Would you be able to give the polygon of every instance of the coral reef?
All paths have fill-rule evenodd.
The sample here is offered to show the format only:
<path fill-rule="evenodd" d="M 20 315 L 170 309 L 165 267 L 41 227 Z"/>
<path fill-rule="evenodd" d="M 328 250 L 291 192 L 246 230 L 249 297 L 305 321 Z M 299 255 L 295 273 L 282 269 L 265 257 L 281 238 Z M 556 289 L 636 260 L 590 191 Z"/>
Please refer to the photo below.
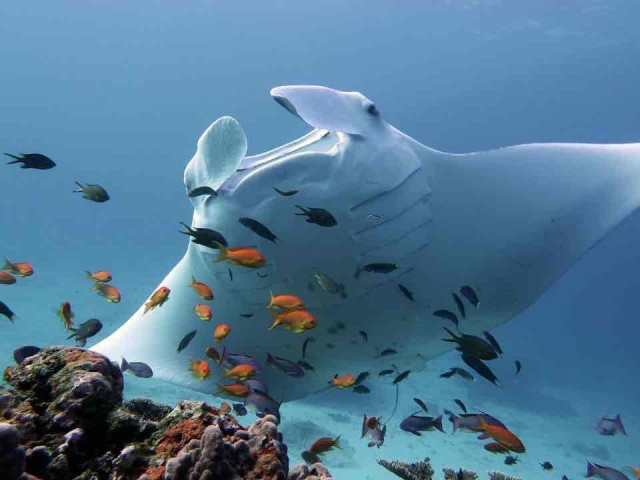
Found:
<path fill-rule="evenodd" d="M 424 459 L 426 460 L 415 463 L 407 463 L 399 461 L 389 461 L 378 459 L 377 462 L 382 466 L 399 477 L 405 480 L 431 480 L 433 477 L 434 471 L 430 464 L 430 458 Z"/>
<path fill-rule="evenodd" d="M 443 469 L 444 475 L 444 480 L 474 480 L 478 479 L 478 475 L 474 472 L 468 471 L 469 470 L 460 469 L 456 472 L 455 470 L 448 468 Z"/>
<path fill-rule="evenodd" d="M 523 480 L 521 479 L 522 478 L 509 476 L 501 472 L 497 471 L 492 471 L 488 472 L 490 480 Z"/>
<path fill-rule="evenodd" d="M 27 359 L 16 367 L 8 367 L 3 374 L 11 388 L 0 388 L 0 468 L 3 480 L 134 480 L 236 480 L 240 478 L 251 480 L 327 480 L 332 478 L 323 465 L 300 465 L 289 471 L 287 448 L 278 429 L 278 418 L 268 415 L 246 428 L 237 423 L 236 418 L 202 402 L 183 401 L 173 408 L 145 399 L 136 399 L 122 403 L 123 377 L 118 367 L 100 354 L 78 348 L 50 347 Z"/>

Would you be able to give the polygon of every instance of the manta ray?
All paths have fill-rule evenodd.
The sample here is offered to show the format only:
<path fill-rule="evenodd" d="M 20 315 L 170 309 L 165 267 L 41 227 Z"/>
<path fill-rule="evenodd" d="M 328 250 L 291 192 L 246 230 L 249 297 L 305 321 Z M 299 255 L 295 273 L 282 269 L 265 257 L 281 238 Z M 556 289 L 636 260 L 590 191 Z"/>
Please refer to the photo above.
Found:
<path fill-rule="evenodd" d="M 433 313 L 445 309 L 459 317 L 459 331 L 475 335 L 509 321 L 531 305 L 583 255 L 640 206 L 640 143 L 611 145 L 559 143 L 527 144 L 465 154 L 450 154 L 427 147 L 387 123 L 375 104 L 363 94 L 316 86 L 280 86 L 269 93 L 281 106 L 313 128 L 305 136 L 262 154 L 247 156 L 247 139 L 239 122 L 230 117 L 219 118 L 204 131 L 183 176 L 186 192 L 203 189 L 213 194 L 188 197 L 194 208 L 192 228 L 208 228 L 221 233 L 231 246 L 251 246 L 263 254 L 267 263 L 259 270 L 217 261 L 221 251 L 189 241 L 185 255 L 158 285 L 170 288 L 169 300 L 145 314 L 143 305 L 117 331 L 92 348 L 114 360 L 143 361 L 151 366 L 157 378 L 213 394 L 225 379 L 223 369 L 211 361 L 211 377 L 199 381 L 188 372 L 191 361 L 205 358 L 205 347 L 214 346 L 213 331 L 218 322 L 229 323 L 232 331 L 223 344 L 228 352 L 250 355 L 262 366 L 259 375 L 275 399 L 294 400 L 324 388 L 335 375 L 387 368 L 393 363 L 401 370 L 423 368 L 426 361 L 452 348 L 443 327 L 455 328 L 449 320 Z M 281 328 L 269 330 L 273 320 L 267 308 L 271 294 L 297 294 L 319 323 L 313 330 L 297 333 Z M 266 365 L 266 355 L 300 361 L 304 340 L 311 339 L 304 360 L 315 368 L 298 379 Z M 193 278 L 210 286 L 214 293 L 212 321 L 201 321 L 192 310 L 201 300 L 189 286 Z M 298 207 L 326 209 L 337 223 L 327 227 L 306 220 Z M 238 221 L 248 217 L 266 226 L 278 239 L 277 243 L 262 237 Z M 314 271 L 326 276 L 340 286 L 340 294 L 314 284 Z M 481 301 L 476 308 L 459 294 L 461 286 L 470 286 Z M 189 331 L 198 331 L 186 349 L 178 353 L 176 346 Z M 361 268 L 374 262 L 394 265 L 382 273 Z M 463 318 L 453 294 L 464 302 L 466 313 Z M 273 189 L 298 192 L 284 197 Z M 412 294 L 413 302 L 404 295 L 399 284 Z M 391 356 L 380 355 L 387 348 L 398 352 Z"/>

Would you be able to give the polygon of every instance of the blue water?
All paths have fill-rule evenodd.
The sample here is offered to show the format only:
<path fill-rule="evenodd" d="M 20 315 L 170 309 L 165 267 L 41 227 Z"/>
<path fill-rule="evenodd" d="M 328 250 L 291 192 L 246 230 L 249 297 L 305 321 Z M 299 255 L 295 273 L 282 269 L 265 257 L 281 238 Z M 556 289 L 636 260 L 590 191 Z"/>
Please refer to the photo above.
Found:
<path fill-rule="evenodd" d="M 25 344 L 71 343 L 54 312 L 62 300 L 71 300 L 79 319 L 98 316 L 106 326 L 97 339 L 105 338 L 132 314 L 185 251 L 185 237 L 175 233 L 179 221 L 189 222 L 192 212 L 181 178 L 201 132 L 217 117 L 230 114 L 240 121 L 248 136 L 250 155 L 274 147 L 305 133 L 307 127 L 276 104 L 267 93 L 276 85 L 313 84 L 360 91 L 375 101 L 387 121 L 424 144 L 443 151 L 464 152 L 532 142 L 626 143 L 640 141 L 640 29 L 640 3 L 633 1 L 549 1 L 445 0 L 429 2 L 281 2 L 154 2 L 10 2 L 3 6 L 0 38 L 0 151 L 45 153 L 59 164 L 46 173 L 2 165 L 0 176 L 1 256 L 34 264 L 35 276 L 1 288 L 0 296 L 21 318 L 12 325 L 0 318 L 0 361 L 10 365 L 13 348 Z M 358 472 L 365 479 L 393 478 L 374 462 L 372 457 L 417 460 L 429 455 L 437 466 L 463 466 L 483 472 L 494 468 L 529 478 L 585 475 L 587 459 L 621 468 L 640 461 L 636 440 L 640 430 L 637 408 L 640 321 L 637 314 L 640 218 L 635 214 L 578 263 L 531 308 L 494 332 L 510 355 L 523 361 L 522 376 L 500 389 L 478 382 L 469 386 L 453 382 L 439 392 L 435 378 L 452 360 L 441 356 L 423 373 L 411 377 L 409 391 L 447 409 L 453 395 L 510 420 L 530 447 L 521 464 L 508 468 L 466 436 L 422 436 L 394 432 L 380 451 L 367 450 L 359 438 L 359 421 L 366 406 L 392 404 L 393 389 L 374 399 L 358 397 L 347 404 L 328 393 L 293 405 L 282 426 L 294 457 L 316 433 L 342 434 L 348 449 L 325 461 L 339 479 Z M 123 302 L 112 306 L 90 291 L 83 270 L 110 269 L 123 293 Z M 127 395 L 147 395 L 171 403 L 183 398 L 209 398 L 204 395 L 135 379 L 127 387 Z M 93 204 L 72 193 L 74 180 L 103 184 L 113 199 L 105 205 Z M 601 416 L 621 413 L 630 437 L 600 437 L 591 428 Z M 543 472 L 537 463 L 549 460 L 557 466 L 553 473 Z M 410 410 L 411 394 L 400 405 Z M 339 431 L 323 431 L 328 421 Z"/>

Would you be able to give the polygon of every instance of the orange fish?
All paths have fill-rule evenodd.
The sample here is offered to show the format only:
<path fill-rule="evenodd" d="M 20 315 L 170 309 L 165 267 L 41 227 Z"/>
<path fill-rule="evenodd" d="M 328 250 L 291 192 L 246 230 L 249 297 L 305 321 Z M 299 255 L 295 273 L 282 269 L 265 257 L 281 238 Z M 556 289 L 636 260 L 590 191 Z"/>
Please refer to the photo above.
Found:
<path fill-rule="evenodd" d="M 192 373 L 194 377 L 200 380 L 204 380 L 208 378 L 210 374 L 210 369 L 207 361 L 203 359 L 204 360 L 196 361 L 191 358 L 191 366 L 189 369 Z"/>
<path fill-rule="evenodd" d="M 86 271 L 86 273 L 89 279 L 93 280 L 94 282 L 103 283 L 107 283 L 111 281 L 112 279 L 110 272 L 106 271 L 100 271 L 94 272 Z"/>
<path fill-rule="evenodd" d="M 640 480 L 640 467 L 629 467 L 635 474 L 637 478 L 637 480 Z"/>
<path fill-rule="evenodd" d="M 254 367 L 250 365 L 246 364 L 239 364 L 229 370 L 225 370 L 225 376 L 242 381 L 252 378 L 256 375 L 256 371 Z"/>
<path fill-rule="evenodd" d="M 64 326 L 67 331 L 74 325 L 72 319 L 75 316 L 71 309 L 71 305 L 67 300 L 61 304 L 60 308 L 57 312 L 57 314 L 63 322 Z"/>
<path fill-rule="evenodd" d="M 280 313 L 269 312 L 275 317 L 273 322 L 269 329 L 272 330 L 279 325 L 281 325 L 295 333 L 300 333 L 304 331 L 311 330 L 317 326 L 317 321 L 311 313 L 305 310 L 293 310 Z"/>
<path fill-rule="evenodd" d="M 242 384 L 236 383 L 237 384 L 218 385 L 219 389 L 217 393 L 224 393 L 231 396 L 238 397 L 245 397 L 249 395 L 250 391 L 249 387 Z"/>
<path fill-rule="evenodd" d="M 334 439 L 327 437 L 323 437 L 315 441 L 309 449 L 309 451 L 317 455 L 323 454 L 329 451 L 334 448 L 340 449 L 341 448 L 339 443 L 340 435 Z"/>
<path fill-rule="evenodd" d="M 263 255 L 255 249 L 251 247 L 240 247 L 228 248 L 218 242 L 213 243 L 218 247 L 220 254 L 214 263 L 221 262 L 227 260 L 232 264 L 243 266 L 249 268 L 259 268 L 265 265 L 266 261 Z"/>
<path fill-rule="evenodd" d="M 91 290 L 93 291 L 97 291 L 98 295 L 104 297 L 108 302 L 115 303 L 119 303 L 121 300 L 121 295 L 118 289 L 111 285 L 107 284 L 95 283 Z"/>
<path fill-rule="evenodd" d="M 7 284 L 5 285 L 11 284 L 15 284 L 16 280 L 14 276 L 9 273 L 2 271 L 0 271 L 0 284 Z"/>
<path fill-rule="evenodd" d="M 357 378 L 353 375 L 348 373 L 341 376 L 335 375 L 331 382 L 332 385 L 340 389 L 349 388 L 355 385 Z"/>
<path fill-rule="evenodd" d="M 220 409 L 220 413 L 224 415 L 229 413 L 230 411 L 231 413 L 231 406 L 226 402 L 222 402 L 221 405 Z"/>
<path fill-rule="evenodd" d="M 213 300 L 214 295 L 210 287 L 203 283 L 199 282 L 192 276 L 192 283 L 187 286 L 193 288 L 196 293 L 204 300 Z"/>
<path fill-rule="evenodd" d="M 508 453 L 509 449 L 501 444 L 497 442 L 492 442 L 484 445 L 484 449 L 490 452 L 495 454 L 499 454 Z"/>
<path fill-rule="evenodd" d="M 150 298 L 150 300 L 145 303 L 145 308 L 143 314 L 145 314 L 150 310 L 154 309 L 157 306 L 162 306 L 168 299 L 170 293 L 170 289 L 166 287 L 162 286 L 154 292 Z"/>
<path fill-rule="evenodd" d="M 207 347 L 205 351 L 206 356 L 211 359 L 217 363 L 221 363 L 220 362 L 221 357 L 219 353 L 215 348 L 211 347 Z"/>
<path fill-rule="evenodd" d="M 202 304 L 196 304 L 194 307 L 194 311 L 199 318 L 204 321 L 209 321 L 212 317 L 212 313 L 211 309 L 208 305 Z"/>
<path fill-rule="evenodd" d="M 270 290 L 270 301 L 266 308 L 273 308 L 281 310 L 292 310 L 305 309 L 305 306 L 302 300 L 298 297 L 294 295 L 286 294 L 274 295 Z"/>
<path fill-rule="evenodd" d="M 214 332 L 214 340 L 218 343 L 222 343 L 223 340 L 230 334 L 231 330 L 231 328 L 229 324 L 225 323 L 221 323 L 216 326 L 216 328 Z"/>
<path fill-rule="evenodd" d="M 518 453 L 525 453 L 525 448 L 523 444 L 517 436 L 507 429 L 496 425 L 491 425 L 487 424 L 484 418 L 480 417 L 480 422 L 481 430 L 485 433 L 479 438 L 491 438 L 498 443 L 509 450 Z"/>
<path fill-rule="evenodd" d="M 23 277 L 30 276 L 34 273 L 33 268 L 29 263 L 25 262 L 17 262 L 13 263 L 6 259 L 5 260 L 5 264 L 2 270 L 8 270 L 12 273 L 19 276 Z"/>

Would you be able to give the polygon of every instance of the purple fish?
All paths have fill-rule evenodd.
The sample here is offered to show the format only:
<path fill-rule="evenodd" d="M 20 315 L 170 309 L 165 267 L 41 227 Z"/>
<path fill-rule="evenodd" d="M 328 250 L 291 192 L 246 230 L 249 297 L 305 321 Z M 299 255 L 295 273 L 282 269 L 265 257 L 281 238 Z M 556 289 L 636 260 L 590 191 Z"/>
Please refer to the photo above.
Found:
<path fill-rule="evenodd" d="M 400 428 L 405 431 L 413 434 L 417 436 L 421 436 L 421 431 L 428 431 L 436 429 L 444 433 L 442 425 L 442 416 L 438 416 L 437 418 L 427 416 L 411 415 L 401 422 Z"/>
<path fill-rule="evenodd" d="M 368 447 L 378 446 L 378 448 L 383 445 L 386 433 L 386 424 L 384 427 L 380 428 L 379 420 L 375 417 L 367 417 L 365 413 L 363 420 L 362 427 L 362 432 L 361 439 L 368 435 L 372 440 L 368 443 Z"/>
<path fill-rule="evenodd" d="M 481 423 L 482 418 L 487 425 L 498 426 L 506 429 L 507 428 L 504 424 L 494 417 L 485 413 L 480 414 L 462 414 L 458 416 L 453 414 L 450 416 L 450 420 L 453 424 L 453 432 L 459 429 L 462 429 L 474 431 L 480 431 L 482 426 Z"/>
<path fill-rule="evenodd" d="M 25 359 L 29 357 L 37 354 L 41 349 L 35 346 L 24 346 L 14 350 L 14 358 L 17 364 L 21 364 Z"/>
<path fill-rule="evenodd" d="M 269 366 L 269 365 L 273 366 L 282 372 L 290 376 L 295 377 L 303 377 L 305 374 L 304 370 L 301 366 L 294 362 L 280 357 L 275 357 L 267 353 L 266 365 Z"/>
<path fill-rule="evenodd" d="M 252 391 L 244 400 L 244 406 L 253 408 L 258 413 L 266 415 L 273 415 L 280 421 L 279 403 L 268 395 L 260 391 Z"/>
<path fill-rule="evenodd" d="M 627 435 L 621 420 L 619 413 L 614 419 L 611 419 L 606 417 L 602 417 L 599 421 L 595 427 L 599 434 L 607 436 L 611 436 L 620 433 Z"/>
<path fill-rule="evenodd" d="M 243 364 L 252 366 L 258 374 L 261 370 L 259 365 L 254 358 L 248 355 L 240 354 L 236 354 L 228 353 L 224 347 L 219 364 L 224 367 L 232 368 L 238 365 Z"/>
<path fill-rule="evenodd" d="M 594 464 L 588 462 L 586 478 L 596 477 L 604 480 L 630 480 L 628 476 L 617 470 L 610 467 Z"/>
<path fill-rule="evenodd" d="M 256 379 L 249 379 L 244 382 L 244 383 L 250 390 L 255 392 L 255 391 L 264 393 L 268 394 L 268 389 L 265 383 L 260 380 Z"/>

